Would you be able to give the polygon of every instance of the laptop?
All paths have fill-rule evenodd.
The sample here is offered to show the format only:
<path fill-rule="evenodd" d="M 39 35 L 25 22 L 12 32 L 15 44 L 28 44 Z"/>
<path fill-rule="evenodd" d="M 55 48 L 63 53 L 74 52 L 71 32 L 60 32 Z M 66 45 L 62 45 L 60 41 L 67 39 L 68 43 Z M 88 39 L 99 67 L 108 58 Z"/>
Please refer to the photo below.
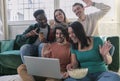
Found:
<path fill-rule="evenodd" d="M 25 64 L 27 68 L 28 74 L 39 76 L 45 77 L 49 77 L 59 79 L 63 78 L 62 77 L 60 70 L 60 66 L 59 59 L 51 58 L 37 57 L 28 56 L 24 56 L 24 58 Z"/>

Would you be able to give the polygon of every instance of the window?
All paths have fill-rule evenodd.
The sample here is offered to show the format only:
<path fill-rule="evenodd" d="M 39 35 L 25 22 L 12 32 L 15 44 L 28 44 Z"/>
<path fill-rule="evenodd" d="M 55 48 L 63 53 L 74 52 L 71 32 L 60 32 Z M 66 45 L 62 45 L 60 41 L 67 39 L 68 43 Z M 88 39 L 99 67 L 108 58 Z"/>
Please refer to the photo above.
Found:
<path fill-rule="evenodd" d="M 52 15 L 54 11 L 54 0 L 8 0 L 8 4 L 7 2 L 8 8 L 7 7 L 8 11 L 8 20 L 11 21 L 17 21 L 30 20 L 34 20 L 33 13 L 35 10 L 40 9 L 44 9 L 49 20 L 50 19 L 54 17 Z"/>
<path fill-rule="evenodd" d="M 81 1 L 83 0 L 68 0 L 70 1 L 66 0 L 60 0 L 60 8 L 61 8 L 65 11 L 67 18 L 73 18 L 71 19 L 76 18 L 78 18 L 76 16 L 72 11 L 72 5 L 77 2 L 80 3 L 81 3 L 85 6 L 87 5 Z M 92 0 L 93 2 L 104 3 L 110 6 L 111 6 L 111 10 L 110 10 L 108 14 L 107 12 L 107 15 L 102 19 L 105 20 L 103 19 L 110 21 L 108 20 L 112 21 L 115 20 L 115 12 L 114 14 L 115 10 L 115 7 L 114 9 L 115 5 L 114 6 L 115 2 L 114 0 Z M 97 11 L 99 10 L 95 8 L 91 6 L 91 7 L 86 8 L 85 11 L 86 14 L 92 13 Z"/>
<path fill-rule="evenodd" d="M 68 0 L 70 1 L 66 0 L 60 0 L 60 8 L 64 10 L 66 14 L 67 18 L 69 18 L 74 19 L 72 18 L 77 18 L 75 14 L 73 13 L 72 9 L 72 5 L 76 2 L 83 3 L 82 0 Z"/>
<path fill-rule="evenodd" d="M 67 18 L 73 19 L 77 18 L 75 14 L 72 11 L 72 5 L 76 2 L 78 2 L 83 3 L 84 7 L 86 5 L 81 1 L 83 0 L 7 0 L 8 12 L 8 20 L 11 21 L 19 21 L 30 20 L 34 20 L 33 13 L 35 10 L 40 9 L 44 9 L 46 13 L 48 19 L 53 19 L 53 17 L 54 9 L 59 8 L 63 9 L 65 11 Z M 115 1 L 113 0 L 91 0 L 97 2 L 102 2 L 111 6 L 112 9 L 111 10 L 104 18 L 104 19 L 109 20 L 115 20 L 115 12 L 114 14 L 115 10 L 114 8 L 115 4 L 114 6 Z M 97 10 L 96 8 L 92 7 L 88 8 L 87 7 L 85 12 L 88 14 L 92 12 Z"/>

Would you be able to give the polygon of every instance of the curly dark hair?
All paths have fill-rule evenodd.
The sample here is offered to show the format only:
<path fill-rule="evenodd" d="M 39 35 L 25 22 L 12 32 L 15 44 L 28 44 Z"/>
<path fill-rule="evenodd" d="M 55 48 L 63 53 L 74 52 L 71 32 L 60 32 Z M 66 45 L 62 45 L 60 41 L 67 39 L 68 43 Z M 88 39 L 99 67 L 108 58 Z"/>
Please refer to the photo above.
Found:
<path fill-rule="evenodd" d="M 68 31 L 67 33 L 67 28 L 64 28 L 60 26 L 56 26 L 53 31 L 53 35 L 55 35 L 53 37 L 55 42 L 56 36 L 55 37 L 56 33 L 57 28 L 58 29 L 62 31 L 64 37 L 68 40 L 69 38 Z"/>
<path fill-rule="evenodd" d="M 40 10 L 36 10 L 33 14 L 33 15 L 35 18 L 40 14 L 45 14 L 44 10 L 42 9 L 38 9 Z"/>

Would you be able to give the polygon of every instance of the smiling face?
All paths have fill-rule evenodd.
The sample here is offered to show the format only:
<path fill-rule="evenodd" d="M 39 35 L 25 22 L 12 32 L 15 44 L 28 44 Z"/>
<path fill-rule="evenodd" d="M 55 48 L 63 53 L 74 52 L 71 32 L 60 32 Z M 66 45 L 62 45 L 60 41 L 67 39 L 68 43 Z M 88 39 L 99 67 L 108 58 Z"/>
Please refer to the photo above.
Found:
<path fill-rule="evenodd" d="M 74 5 L 72 9 L 73 11 L 76 15 L 78 17 L 82 17 L 84 14 L 84 8 L 83 7 L 79 5 L 75 5 L 75 7 Z"/>
<path fill-rule="evenodd" d="M 56 38 L 56 42 L 61 43 L 65 42 L 65 38 L 61 30 L 60 29 L 56 29 L 56 35 L 55 33 Z"/>
<path fill-rule="evenodd" d="M 73 27 L 68 27 L 68 31 L 70 39 L 75 43 L 79 42 L 78 41 L 78 39 L 75 34 L 72 28 Z"/>
<path fill-rule="evenodd" d="M 65 22 L 65 17 L 63 13 L 64 12 L 62 12 L 59 10 L 57 10 L 54 15 L 56 16 L 54 17 L 58 20 L 57 21 L 61 22 Z"/>
<path fill-rule="evenodd" d="M 45 27 L 47 24 L 47 19 L 45 15 L 46 14 L 40 14 L 36 16 L 36 20 L 41 27 Z"/>

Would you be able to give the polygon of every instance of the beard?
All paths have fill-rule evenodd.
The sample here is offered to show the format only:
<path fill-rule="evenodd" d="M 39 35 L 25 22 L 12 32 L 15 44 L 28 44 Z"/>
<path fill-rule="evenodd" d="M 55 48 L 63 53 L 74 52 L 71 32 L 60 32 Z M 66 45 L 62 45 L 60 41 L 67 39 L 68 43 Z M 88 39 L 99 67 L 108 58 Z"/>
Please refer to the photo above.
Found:
<path fill-rule="evenodd" d="M 56 38 L 56 42 L 61 43 L 65 42 L 64 41 L 64 38 L 62 37 L 58 38 Z"/>

